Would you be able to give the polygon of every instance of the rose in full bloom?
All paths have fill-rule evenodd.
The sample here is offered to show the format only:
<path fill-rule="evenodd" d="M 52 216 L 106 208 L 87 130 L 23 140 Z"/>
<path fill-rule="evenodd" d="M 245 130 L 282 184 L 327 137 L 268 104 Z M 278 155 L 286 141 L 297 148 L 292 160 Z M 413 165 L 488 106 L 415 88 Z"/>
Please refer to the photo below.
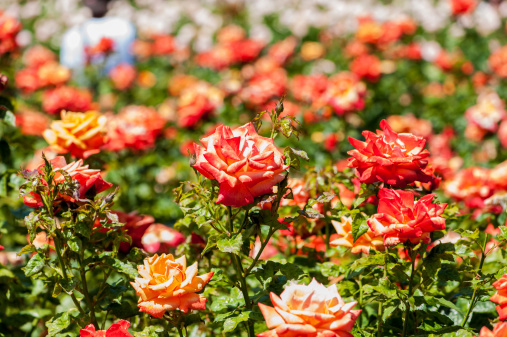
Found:
<path fill-rule="evenodd" d="M 178 123 L 179 127 L 193 127 L 200 121 L 215 110 L 219 106 L 223 104 L 223 94 L 221 90 L 204 81 L 198 81 L 181 90 L 177 105 Z"/>
<path fill-rule="evenodd" d="M 101 115 L 95 111 L 89 111 L 85 113 L 61 111 L 61 120 L 52 122 L 50 128 L 44 131 L 43 136 L 53 150 L 59 153 L 70 153 L 73 157 L 86 158 L 93 154 L 99 153 L 101 148 L 105 142 L 105 134 L 106 117 Z"/>
<path fill-rule="evenodd" d="M 239 96 L 243 101 L 249 105 L 258 106 L 265 104 L 272 98 L 279 98 L 285 93 L 288 83 L 287 72 L 281 68 L 276 68 L 272 71 L 259 73 L 254 74 L 240 92 Z"/>
<path fill-rule="evenodd" d="M 217 203 L 227 206 L 240 207 L 252 203 L 255 197 L 271 193 L 273 186 L 284 179 L 284 171 L 288 169 L 288 165 L 284 165 L 284 156 L 275 145 L 272 139 L 259 136 L 251 123 L 249 123 L 233 130 L 227 126 L 219 125 L 213 134 L 199 140 L 204 147 L 194 144 L 194 148 L 196 155 L 196 163 L 192 166 L 209 179 L 216 179 L 220 185 Z"/>
<path fill-rule="evenodd" d="M 408 240 L 414 244 L 421 242 L 426 243 L 431 243 L 430 232 L 445 229 L 445 220 L 441 215 L 446 207 L 447 203 L 439 204 L 432 203 L 434 196 L 433 194 L 427 195 L 415 202 L 413 193 L 409 191 L 387 189 L 383 187 L 378 194 L 379 200 L 377 214 L 373 215 L 367 222 L 374 235 L 383 237 L 385 246 L 390 246 L 402 243 Z"/>
<path fill-rule="evenodd" d="M 333 107 L 334 111 L 339 115 L 342 115 L 348 112 L 362 110 L 365 105 L 365 101 L 366 87 L 364 83 L 360 81 L 355 74 L 348 72 L 341 72 L 329 78 L 327 88 L 321 99 L 327 104 Z"/>
<path fill-rule="evenodd" d="M 211 272 L 198 276 L 198 264 L 196 262 L 187 268 L 185 255 L 177 259 L 170 255 L 163 254 L 159 256 L 157 254 L 144 260 L 144 264 L 138 266 L 138 270 L 141 277 L 135 278 L 135 282 L 130 283 L 135 288 L 137 296 L 140 296 L 138 304 L 140 308 L 140 312 L 144 312 L 161 319 L 165 312 L 178 309 L 186 313 L 190 310 L 206 310 L 206 298 L 197 294 L 209 281 L 215 272 Z"/>
<path fill-rule="evenodd" d="M 350 65 L 350 70 L 354 73 L 360 78 L 364 78 L 371 82 L 377 82 L 381 75 L 381 63 L 378 57 L 374 55 L 365 54 L 359 56 L 352 61 Z"/>
<path fill-rule="evenodd" d="M 336 231 L 339 236 L 336 240 L 330 242 L 330 246 L 341 246 L 351 248 L 351 252 L 354 254 L 361 253 L 368 254 L 371 248 L 372 249 L 379 251 L 381 251 L 385 249 L 382 236 L 377 236 L 370 230 L 369 230 L 361 236 L 354 242 L 353 238 L 352 229 L 352 219 L 348 217 L 341 216 L 341 223 L 332 219 L 332 223 Z"/>
<path fill-rule="evenodd" d="M 132 86 L 137 76 L 137 72 L 134 66 L 126 63 L 123 63 L 118 65 L 111 70 L 109 74 L 114 87 L 119 90 L 125 90 Z"/>
<path fill-rule="evenodd" d="M 386 121 L 382 120 L 380 124 L 382 131 L 378 130 L 376 134 L 369 131 L 363 131 L 365 142 L 349 137 L 349 141 L 357 149 L 347 152 L 353 157 L 349 159 L 349 167 L 356 168 L 356 174 L 362 182 L 368 184 L 380 181 L 396 187 L 403 187 L 415 181 L 425 182 L 429 182 L 434 178 L 424 172 L 428 162 L 429 152 L 424 149 L 426 142 L 424 138 L 416 136 L 412 134 L 404 133 L 396 134 Z"/>
<path fill-rule="evenodd" d="M 489 66 L 494 73 L 498 76 L 503 78 L 507 78 L 507 46 L 501 46 L 503 47 L 499 48 L 493 52 L 490 56 L 488 60 Z"/>
<path fill-rule="evenodd" d="M 490 174 L 491 170 L 483 167 L 470 167 L 460 171 L 449 180 L 445 181 L 444 190 L 449 196 L 459 201 L 464 201 L 466 206 L 473 208 L 478 207 L 480 208 L 484 206 L 484 200 L 490 197 L 494 192 L 490 178 Z"/>
<path fill-rule="evenodd" d="M 504 103 L 495 91 L 484 91 L 478 97 L 476 105 L 469 107 L 465 113 L 465 117 L 469 123 L 473 124 L 486 131 L 494 132 L 497 130 L 499 122 L 506 117 L 506 113 Z"/>
<path fill-rule="evenodd" d="M 493 331 L 489 330 L 487 327 L 483 327 L 480 331 L 480 333 L 479 337 L 503 337 L 507 335 L 507 322 L 503 321 L 505 322 L 499 322 L 493 327 Z"/>
<path fill-rule="evenodd" d="M 2 11 L 0 11 L 0 55 L 10 52 L 17 51 L 18 45 L 16 41 L 16 37 L 18 33 L 22 28 L 21 23 L 15 18 L 6 14 Z"/>
<path fill-rule="evenodd" d="M 296 75 L 292 78 L 291 83 L 291 88 L 292 94 L 294 98 L 300 101 L 310 103 L 317 101 L 322 95 L 326 90 L 328 85 L 328 81 L 325 75 L 319 74 L 312 75 Z"/>
<path fill-rule="evenodd" d="M 503 274 L 501 278 L 494 282 L 493 285 L 497 290 L 497 291 L 494 295 L 490 297 L 490 301 L 497 303 L 496 309 L 499 315 L 500 320 L 507 320 L 507 274 Z"/>
<path fill-rule="evenodd" d="M 130 326 L 130 322 L 123 320 L 119 320 L 118 322 L 114 323 L 106 330 L 96 330 L 93 324 L 88 325 L 84 329 L 80 329 L 80 337 L 133 337 L 127 330 Z"/>
<path fill-rule="evenodd" d="M 410 133 L 416 136 L 421 137 L 428 139 L 432 134 L 432 125 L 431 121 L 424 119 L 420 119 L 416 118 L 413 114 L 407 114 L 403 115 L 391 115 L 387 117 L 387 124 L 397 133 Z"/>
<path fill-rule="evenodd" d="M 64 181 L 66 177 L 59 171 L 65 171 L 73 179 L 79 182 L 78 198 L 93 198 L 93 196 L 112 187 L 112 184 L 103 180 L 101 176 L 101 170 L 90 169 L 88 165 L 83 165 L 83 161 L 81 160 L 67 164 L 65 158 L 61 156 L 59 156 L 49 161 L 55 173 L 54 180 L 55 183 L 60 183 Z M 43 205 L 39 195 L 32 192 L 29 194 L 24 196 L 23 201 L 28 207 L 39 207 Z M 76 202 L 75 196 L 62 195 L 60 197 L 71 202 Z M 44 163 L 37 168 L 38 174 L 43 174 Z"/>
<path fill-rule="evenodd" d="M 40 112 L 29 110 L 20 110 L 15 113 L 16 121 L 16 126 L 20 129 L 22 134 L 29 135 L 42 136 L 43 132 L 48 128 L 50 121 L 47 115 Z"/>
<path fill-rule="evenodd" d="M 87 90 L 83 90 L 72 87 L 62 86 L 44 92 L 42 105 L 45 112 L 52 114 L 57 114 L 63 111 L 63 110 L 70 111 L 82 112 L 90 110 L 92 106 L 92 94 Z"/>
<path fill-rule="evenodd" d="M 107 133 L 108 139 L 107 148 L 114 151 L 130 148 L 140 150 L 146 149 L 154 146 L 157 137 L 161 134 L 166 122 L 164 118 L 153 108 L 142 106 L 127 106 L 116 115 L 112 115 L 107 122 Z"/>
<path fill-rule="evenodd" d="M 279 297 L 271 291 L 270 296 L 273 307 L 259 303 L 259 307 L 266 321 L 266 325 L 270 330 L 257 335 L 259 337 L 295 337 L 299 336 L 314 337 L 352 337 L 351 331 L 361 311 L 352 309 L 358 302 L 345 303 L 337 291 L 336 285 L 332 285 L 327 288 L 313 279 L 309 285 L 301 285 L 294 283 L 289 283 Z"/>

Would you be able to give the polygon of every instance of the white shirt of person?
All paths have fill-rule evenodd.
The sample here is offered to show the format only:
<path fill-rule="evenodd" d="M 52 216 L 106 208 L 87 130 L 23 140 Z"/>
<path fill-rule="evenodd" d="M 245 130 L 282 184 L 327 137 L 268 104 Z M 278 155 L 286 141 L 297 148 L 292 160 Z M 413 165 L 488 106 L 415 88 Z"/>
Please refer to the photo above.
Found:
<path fill-rule="evenodd" d="M 114 17 L 103 17 L 101 18 L 91 18 L 82 24 L 69 29 L 63 36 L 60 52 L 60 63 L 69 68 L 75 70 L 81 70 L 85 67 L 87 60 L 85 49 L 87 47 L 92 47 L 99 43 L 102 38 L 111 38 L 114 42 L 114 52 L 106 58 L 105 71 L 108 72 L 117 65 L 124 63 L 134 64 L 134 57 L 131 50 L 132 43 L 135 41 L 136 29 L 132 23 L 122 18 Z M 103 58 L 94 58 L 91 62 L 103 62 Z"/>

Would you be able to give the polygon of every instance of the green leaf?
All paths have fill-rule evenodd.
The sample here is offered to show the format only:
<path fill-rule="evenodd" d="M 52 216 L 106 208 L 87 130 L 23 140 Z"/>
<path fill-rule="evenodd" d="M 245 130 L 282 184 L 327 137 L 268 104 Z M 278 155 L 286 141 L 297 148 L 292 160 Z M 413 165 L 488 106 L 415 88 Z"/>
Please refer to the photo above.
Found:
<path fill-rule="evenodd" d="M 36 247 L 32 244 L 28 244 L 20 250 L 21 251 L 17 253 L 17 256 L 20 256 L 27 253 L 31 253 L 36 252 Z"/>
<path fill-rule="evenodd" d="M 367 223 L 367 219 L 362 218 L 360 219 L 355 219 L 353 220 L 351 228 L 353 236 L 353 241 L 355 242 L 364 234 L 369 230 L 369 227 Z"/>
<path fill-rule="evenodd" d="M 323 192 L 321 195 L 320 194 L 316 200 L 318 203 L 327 203 L 331 201 L 336 196 L 334 193 L 328 192 Z"/>
<path fill-rule="evenodd" d="M 64 311 L 66 312 L 59 313 L 55 315 L 52 319 L 47 322 L 46 321 L 46 326 L 48 329 L 48 336 L 55 336 L 56 334 L 69 327 L 71 323 L 70 316 L 70 311 Z"/>
<path fill-rule="evenodd" d="M 232 253 L 238 255 L 240 254 L 242 243 L 243 245 L 243 238 L 241 234 L 239 234 L 235 236 L 230 238 L 224 238 L 217 241 L 217 245 L 218 249 L 222 252 L 228 253 Z"/>
<path fill-rule="evenodd" d="M 351 265 L 350 270 L 353 270 L 373 265 L 384 265 L 384 255 L 382 254 L 376 254 L 378 255 L 373 255 L 365 256 L 357 260 Z"/>
<path fill-rule="evenodd" d="M 79 238 L 74 236 L 67 241 L 67 243 L 70 249 L 75 252 L 78 253 L 82 250 L 82 242 Z"/>
<path fill-rule="evenodd" d="M 135 337 L 158 337 L 162 335 L 165 329 L 161 326 L 157 325 L 151 325 L 147 327 L 142 331 L 138 332 L 134 332 L 133 335 Z"/>
<path fill-rule="evenodd" d="M 298 157 L 306 161 L 309 161 L 309 158 L 306 152 L 302 150 L 290 147 L 289 147 L 292 152 L 293 153 Z"/>
<path fill-rule="evenodd" d="M 45 262 L 44 255 L 39 253 L 37 253 L 31 258 L 27 264 L 23 269 L 25 273 L 25 275 L 29 277 L 39 272 L 44 268 Z"/>
<path fill-rule="evenodd" d="M 424 296 L 424 299 L 428 305 L 430 305 L 434 306 L 439 305 L 454 309 L 460 313 L 461 313 L 461 310 L 453 303 L 445 299 L 431 296 Z"/>

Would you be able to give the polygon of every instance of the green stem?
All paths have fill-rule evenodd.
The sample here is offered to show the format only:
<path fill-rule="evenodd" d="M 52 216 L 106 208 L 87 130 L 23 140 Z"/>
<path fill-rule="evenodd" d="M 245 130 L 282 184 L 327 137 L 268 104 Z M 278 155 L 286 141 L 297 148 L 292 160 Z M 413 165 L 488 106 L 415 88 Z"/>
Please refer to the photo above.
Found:
<path fill-rule="evenodd" d="M 273 227 L 271 227 L 269 232 L 265 240 L 262 244 L 260 249 L 254 259 L 252 263 L 245 272 L 243 277 L 247 277 L 258 262 L 259 259 L 261 255 L 267 244 L 268 244 L 271 237 L 275 232 L 277 230 L 273 230 Z"/>
<path fill-rule="evenodd" d="M 378 315 L 377 335 L 377 337 L 381 337 L 382 335 L 382 328 L 383 322 L 382 318 L 383 314 L 383 302 L 381 301 L 379 302 Z M 384 264 L 383 277 L 386 278 L 387 278 L 387 260 L 385 254 L 384 257 Z M 361 295 L 362 297 L 362 292 Z"/>
<path fill-rule="evenodd" d="M 415 272 L 415 260 L 417 255 L 416 251 L 414 255 L 412 248 L 409 248 L 409 254 L 411 261 L 411 272 L 409 280 L 409 285 L 408 298 L 412 297 L 413 279 Z M 406 335 L 408 324 L 408 318 L 410 311 L 410 301 L 408 300 L 406 304 L 407 307 L 404 316 L 403 330 L 402 337 L 405 337 Z"/>
<path fill-rule="evenodd" d="M 91 323 L 98 328 L 98 325 L 95 313 L 95 309 L 94 308 L 95 304 L 91 299 L 88 289 L 86 278 L 86 273 L 84 267 L 83 268 L 81 257 L 79 259 L 80 271 L 81 279 L 83 287 L 82 288 L 84 295 L 89 307 L 90 311 L 90 315 Z"/>
<path fill-rule="evenodd" d="M 55 246 L 58 258 L 62 271 L 63 277 L 66 283 L 68 284 L 69 282 L 65 266 L 61 252 L 61 246 L 60 241 L 57 234 L 54 237 Z M 86 314 L 80 304 L 75 295 L 73 291 L 70 295 L 76 307 L 82 315 L 86 315 Z"/>
<path fill-rule="evenodd" d="M 246 279 L 243 273 L 243 269 L 239 257 L 232 253 L 232 258 L 234 267 L 238 278 L 240 283 L 240 289 L 243 295 L 245 303 L 246 308 L 248 311 L 252 311 L 252 306 L 250 298 L 248 292 L 248 288 L 246 283 Z M 234 228 L 233 223 L 232 210 L 230 206 L 227 206 L 228 212 L 229 232 L 233 233 Z M 248 318 L 248 333 L 249 337 L 255 337 L 253 322 Z"/>
<path fill-rule="evenodd" d="M 461 326 L 464 327 L 468 321 L 468 319 L 470 315 L 475 304 L 476 295 L 478 287 L 475 287 L 472 296 L 466 315 L 463 320 Z M 484 242 L 483 246 L 481 246 L 481 251 L 482 253 L 480 263 L 477 271 L 477 275 L 482 276 L 482 269 L 486 256 L 485 248 L 487 240 L 487 235 L 485 235 Z"/>

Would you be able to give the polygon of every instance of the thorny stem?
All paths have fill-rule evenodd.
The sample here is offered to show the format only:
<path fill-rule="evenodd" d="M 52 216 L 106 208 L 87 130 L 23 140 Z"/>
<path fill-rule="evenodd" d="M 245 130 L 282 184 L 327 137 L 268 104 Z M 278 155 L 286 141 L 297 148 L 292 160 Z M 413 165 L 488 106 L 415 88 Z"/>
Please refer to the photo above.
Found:
<path fill-rule="evenodd" d="M 232 253 L 232 258 L 234 267 L 236 271 L 237 276 L 240 282 L 240 289 L 242 292 L 244 298 L 246 309 L 251 312 L 252 306 L 249 295 L 245 277 L 243 273 L 243 269 L 239 257 Z M 233 223 L 232 210 L 230 206 L 227 206 L 228 212 L 229 232 L 233 233 L 234 228 Z M 248 318 L 248 333 L 249 337 L 255 337 L 253 322 Z"/>
<path fill-rule="evenodd" d="M 409 248 L 409 254 L 411 261 L 411 272 L 409 280 L 409 285 L 408 298 L 412 297 L 413 279 L 415 271 L 415 261 L 417 254 L 417 252 L 414 253 L 412 248 Z M 408 316 L 410 312 L 410 303 L 408 300 L 408 304 L 405 313 L 404 317 L 403 330 L 402 337 L 405 337 L 406 335 L 408 324 Z"/>
<path fill-rule="evenodd" d="M 470 315 L 475 304 L 476 295 L 478 287 L 475 287 L 472 296 L 467 312 L 461 325 L 464 328 L 466 324 Z M 482 254 L 481 253 L 481 258 L 479 266 L 477 272 L 477 274 L 480 278 L 482 275 L 482 269 L 485 259 L 487 255 L 485 251 L 486 243 L 487 239 L 487 235 L 485 235 L 484 238 L 484 242 L 482 246 L 480 246 Z"/>

